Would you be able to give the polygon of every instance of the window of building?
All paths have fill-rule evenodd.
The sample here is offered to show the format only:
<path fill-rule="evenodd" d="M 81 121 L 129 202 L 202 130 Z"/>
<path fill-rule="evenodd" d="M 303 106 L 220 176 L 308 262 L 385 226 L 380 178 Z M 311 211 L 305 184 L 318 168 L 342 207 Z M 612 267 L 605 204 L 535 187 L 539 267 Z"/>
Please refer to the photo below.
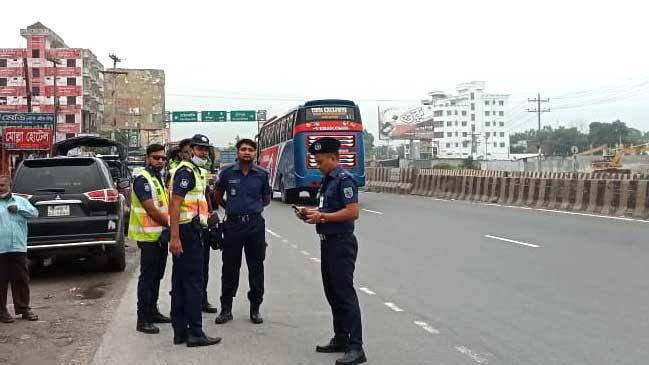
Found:
<path fill-rule="evenodd" d="M 9 79 L 5 78 L 0 78 L 0 86 L 7 86 L 7 80 Z"/>
<path fill-rule="evenodd" d="M 450 110 L 446 112 L 447 117 L 448 116 L 452 115 L 452 110 L 451 112 Z"/>
<path fill-rule="evenodd" d="M 475 103 L 471 103 L 471 111 L 474 111 L 475 109 Z"/>
<path fill-rule="evenodd" d="M 40 87 L 32 87 L 32 96 L 40 96 Z"/>
<path fill-rule="evenodd" d="M 0 59 L 0 67 L 7 67 L 7 59 Z"/>
<path fill-rule="evenodd" d="M 434 112 L 434 116 L 436 117 L 443 116 L 443 111 L 441 110 L 437 110 L 435 111 Z"/>
<path fill-rule="evenodd" d="M 439 139 L 444 138 L 444 132 L 434 132 L 434 137 L 435 139 Z"/>
<path fill-rule="evenodd" d="M 487 105 L 489 105 L 489 100 L 485 100 L 485 105 L 489 106 Z"/>
<path fill-rule="evenodd" d="M 485 132 L 485 137 L 489 138 L 490 136 L 490 132 Z"/>
<path fill-rule="evenodd" d="M 468 143 L 469 142 L 466 141 L 462 142 L 463 148 L 468 148 Z"/>
<path fill-rule="evenodd" d="M 475 132 L 476 128 L 475 130 L 475 126 L 473 123 L 471 126 L 472 132 Z"/>
<path fill-rule="evenodd" d="M 490 111 L 485 111 L 485 116 L 490 116 Z"/>
<path fill-rule="evenodd" d="M 460 124 L 464 127 L 466 127 L 468 122 L 466 121 L 462 121 L 462 124 Z"/>
<path fill-rule="evenodd" d="M 501 121 L 500 123 L 499 121 L 499 126 L 502 127 L 506 126 L 505 125 L 505 123 Z"/>
<path fill-rule="evenodd" d="M 450 137 L 448 138 L 452 137 L 453 133 L 451 132 L 447 132 L 447 137 Z"/>
<path fill-rule="evenodd" d="M 67 78 L 67 86 L 76 86 L 76 78 Z"/>
<path fill-rule="evenodd" d="M 462 137 L 468 137 L 468 132 L 463 132 L 462 135 Z"/>
<path fill-rule="evenodd" d="M 473 93 L 470 93 L 470 100 L 474 100 L 475 98 L 475 93 L 471 92 Z"/>
<path fill-rule="evenodd" d="M 450 143 L 446 143 L 446 148 L 451 148 L 451 144 Z"/>
<path fill-rule="evenodd" d="M 494 148 L 497 148 L 498 147 L 498 143 L 494 142 L 493 145 Z"/>
<path fill-rule="evenodd" d="M 471 114 L 471 121 L 475 121 L 475 114 Z"/>
<path fill-rule="evenodd" d="M 75 115 L 73 114 L 69 114 L 65 115 L 65 123 L 75 123 Z"/>
<path fill-rule="evenodd" d="M 457 126 L 459 125 L 459 122 L 457 121 L 455 121 L 454 125 Z"/>
<path fill-rule="evenodd" d="M 505 133 L 504 132 L 500 132 L 500 137 L 505 137 Z"/>
<path fill-rule="evenodd" d="M 502 116 L 500 117 L 504 116 L 504 111 L 499 111 L 499 116 Z"/>
<path fill-rule="evenodd" d="M 461 113 L 462 116 L 467 116 L 467 111 L 464 111 L 464 109 Z"/>
<path fill-rule="evenodd" d="M 459 143 L 455 143 L 455 146 L 456 148 L 459 147 Z"/>
<path fill-rule="evenodd" d="M 32 77 L 35 78 L 40 78 L 40 69 L 38 68 L 33 68 L 32 71 Z"/>
<path fill-rule="evenodd" d="M 452 122 L 451 121 L 447 121 L 447 127 L 451 127 L 452 126 Z"/>
<path fill-rule="evenodd" d="M 76 60 L 74 59 L 67 59 L 66 62 L 66 66 L 69 67 L 76 67 Z"/>
<path fill-rule="evenodd" d="M 76 105 L 76 97 L 74 96 L 67 96 L 67 105 Z"/>
<path fill-rule="evenodd" d="M 505 143 L 500 143 L 500 147 L 503 148 L 505 147 Z"/>
<path fill-rule="evenodd" d="M 454 112 L 454 115 L 458 115 L 458 111 L 456 109 Z"/>
<path fill-rule="evenodd" d="M 7 99 L 8 101 L 7 97 L 0 97 L 0 105 L 7 105 Z"/>
<path fill-rule="evenodd" d="M 32 58 L 40 58 L 40 50 L 37 49 L 33 49 L 32 52 Z"/>
<path fill-rule="evenodd" d="M 459 136 L 459 132 L 455 132 L 455 137 L 458 137 Z"/>
<path fill-rule="evenodd" d="M 485 122 L 485 126 L 488 127 L 490 127 L 490 122 Z"/>
<path fill-rule="evenodd" d="M 505 101 L 501 100 L 497 103 L 499 103 L 499 106 L 504 106 L 504 102 Z"/>

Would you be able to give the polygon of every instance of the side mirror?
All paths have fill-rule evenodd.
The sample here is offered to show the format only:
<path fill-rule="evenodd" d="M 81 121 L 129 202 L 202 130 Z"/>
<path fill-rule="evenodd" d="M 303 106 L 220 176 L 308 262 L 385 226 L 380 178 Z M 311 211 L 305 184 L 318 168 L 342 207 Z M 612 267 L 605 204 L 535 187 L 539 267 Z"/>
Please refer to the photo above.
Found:
<path fill-rule="evenodd" d="M 117 179 L 117 184 L 116 184 L 118 189 L 124 189 L 129 188 L 131 183 L 130 181 L 131 180 L 127 178 Z"/>

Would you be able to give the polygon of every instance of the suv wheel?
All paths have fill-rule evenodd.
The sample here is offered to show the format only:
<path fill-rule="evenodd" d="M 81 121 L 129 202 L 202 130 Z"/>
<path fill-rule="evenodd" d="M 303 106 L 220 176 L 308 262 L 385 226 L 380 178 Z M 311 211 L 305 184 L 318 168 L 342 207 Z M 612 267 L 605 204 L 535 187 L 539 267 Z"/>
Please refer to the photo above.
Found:
<path fill-rule="evenodd" d="M 124 237 L 122 234 L 121 237 L 118 241 L 116 245 L 110 246 L 106 249 L 106 253 L 108 261 L 108 270 L 114 272 L 120 272 L 124 271 L 126 266 L 125 247 Z"/>

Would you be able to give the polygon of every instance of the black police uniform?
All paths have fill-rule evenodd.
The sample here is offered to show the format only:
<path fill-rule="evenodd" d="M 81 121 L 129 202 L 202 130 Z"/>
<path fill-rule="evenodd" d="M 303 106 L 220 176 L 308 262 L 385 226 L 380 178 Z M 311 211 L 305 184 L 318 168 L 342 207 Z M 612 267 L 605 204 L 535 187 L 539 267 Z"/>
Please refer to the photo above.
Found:
<path fill-rule="evenodd" d="M 160 282 L 165 273 L 168 254 L 168 239 L 162 239 L 157 242 L 138 242 L 137 244 L 141 251 L 140 266 L 140 274 L 138 280 L 138 287 L 137 292 L 138 298 L 137 307 L 138 319 L 149 323 L 156 322 L 168 322 L 168 319 L 160 315 L 157 305 L 159 297 Z M 133 183 L 133 192 L 141 202 L 148 200 L 153 198 L 152 191 L 155 187 L 150 185 L 144 176 L 137 176 Z M 165 186 L 160 172 L 149 167 L 145 167 L 151 176 L 159 180 L 161 186 Z M 158 195 L 167 194 L 165 190 L 156 192 Z M 168 238 L 168 232 L 166 234 Z"/>
<path fill-rule="evenodd" d="M 201 337 L 205 335 L 202 329 L 202 302 L 204 289 L 203 284 L 203 245 L 200 226 L 196 221 L 178 225 L 183 254 L 173 257 L 171 304 L 171 314 L 175 337 L 182 338 L 188 336 Z M 186 167 L 181 167 L 175 174 L 173 182 L 173 195 L 184 197 L 190 191 L 195 187 L 196 182 L 193 171 Z"/>
<path fill-rule="evenodd" d="M 224 242 L 222 250 L 222 287 L 221 304 L 225 312 L 231 310 L 233 300 L 238 288 L 242 253 L 244 249 L 249 273 L 249 283 L 250 289 L 248 296 L 252 308 L 258 308 L 263 301 L 264 287 L 264 264 L 266 248 L 265 239 L 265 221 L 261 214 L 263 210 L 263 197 L 271 194 L 268 172 L 259 166 L 252 164 L 249 174 L 245 176 L 238 163 L 225 169 L 221 172 L 216 190 L 224 194 L 226 220 L 224 224 Z"/>

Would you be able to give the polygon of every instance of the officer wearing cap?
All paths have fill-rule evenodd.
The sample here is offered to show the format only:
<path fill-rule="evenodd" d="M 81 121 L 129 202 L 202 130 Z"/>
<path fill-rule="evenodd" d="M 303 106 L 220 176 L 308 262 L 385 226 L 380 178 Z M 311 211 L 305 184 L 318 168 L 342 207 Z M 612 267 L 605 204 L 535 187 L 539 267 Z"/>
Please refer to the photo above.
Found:
<path fill-rule="evenodd" d="M 271 194 L 268 172 L 254 163 L 257 146 L 255 142 L 249 139 L 242 139 L 236 143 L 237 153 L 237 162 L 222 171 L 216 189 L 216 202 L 225 208 L 226 220 L 224 227 L 224 241 L 222 249 L 222 279 L 221 312 L 214 322 L 218 324 L 223 324 L 233 319 L 232 310 L 232 304 L 238 288 L 242 253 L 244 248 L 249 274 L 249 287 L 248 298 L 250 302 L 250 319 L 252 323 L 259 324 L 264 323 L 259 311 L 263 299 L 264 289 L 264 264 L 266 248 L 265 237 L 265 221 L 261 214 L 264 207 L 270 204 Z"/>
<path fill-rule="evenodd" d="M 170 235 L 169 250 L 173 256 L 171 303 L 171 316 L 174 333 L 174 344 L 186 343 L 188 347 L 207 346 L 220 343 L 221 338 L 213 338 L 206 336 L 202 329 L 202 319 L 201 306 L 204 289 L 202 269 L 203 265 L 203 250 L 202 229 L 207 226 L 208 210 L 207 202 L 205 198 L 205 189 L 200 168 L 206 164 L 209 153 L 209 140 L 206 136 L 198 134 L 193 136 L 190 143 L 192 156 L 189 161 L 182 161 L 177 168 L 171 175 L 171 192 L 169 212 L 170 218 Z"/>
<path fill-rule="evenodd" d="M 316 140 L 309 148 L 309 152 L 315 156 L 319 169 L 324 175 L 318 195 L 319 206 L 313 209 L 307 208 L 298 208 L 297 215 L 308 223 L 315 225 L 321 241 L 321 271 L 325 295 L 331 307 L 333 318 L 334 337 L 325 345 L 316 347 L 316 351 L 322 353 L 345 353 L 343 357 L 337 360 L 335 364 L 359 364 L 367 361 L 363 348 L 361 316 L 360 308 L 353 280 L 358 248 L 357 240 L 354 234 L 354 222 L 359 216 L 358 191 L 354 178 L 339 165 L 339 154 L 340 142 L 334 138 L 326 137 Z"/>

